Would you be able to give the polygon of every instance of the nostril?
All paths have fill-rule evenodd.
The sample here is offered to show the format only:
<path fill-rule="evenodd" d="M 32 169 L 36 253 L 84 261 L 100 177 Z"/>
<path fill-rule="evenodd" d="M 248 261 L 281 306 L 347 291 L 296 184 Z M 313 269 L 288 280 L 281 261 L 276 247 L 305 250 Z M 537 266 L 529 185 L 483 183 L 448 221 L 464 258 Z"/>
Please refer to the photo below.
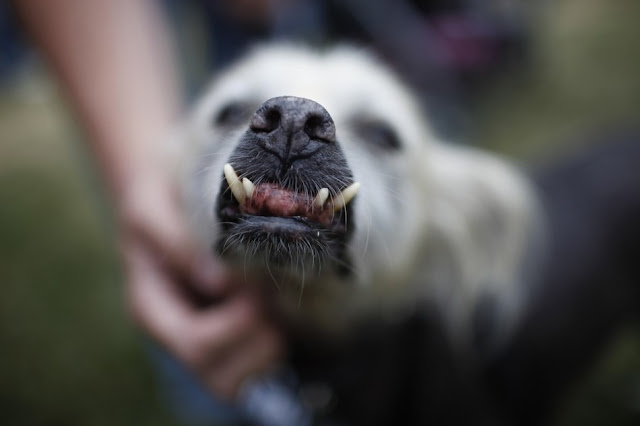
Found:
<path fill-rule="evenodd" d="M 274 108 L 261 108 L 253 115 L 251 120 L 250 127 L 251 131 L 258 132 L 269 133 L 276 129 L 280 126 L 281 116 L 280 111 Z"/>
<path fill-rule="evenodd" d="M 314 114 L 309 116 L 304 126 L 304 131 L 311 139 L 320 140 L 327 142 L 336 142 L 335 130 L 335 126 L 332 120 L 319 115 Z"/>

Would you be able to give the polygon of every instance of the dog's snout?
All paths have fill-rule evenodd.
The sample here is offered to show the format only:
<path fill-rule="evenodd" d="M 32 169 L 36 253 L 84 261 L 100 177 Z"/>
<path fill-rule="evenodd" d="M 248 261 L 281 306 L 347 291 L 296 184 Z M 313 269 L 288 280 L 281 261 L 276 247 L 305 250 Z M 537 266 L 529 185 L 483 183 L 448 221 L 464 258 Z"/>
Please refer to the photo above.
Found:
<path fill-rule="evenodd" d="M 270 99 L 263 104 L 253 115 L 250 125 L 250 132 L 256 134 L 258 143 L 262 148 L 278 156 L 283 162 L 288 163 L 300 158 L 307 158 L 321 149 L 324 144 L 336 142 L 335 124 L 326 109 L 319 104 L 309 99 L 289 96 L 283 96 Z"/>
<path fill-rule="evenodd" d="M 270 98 L 261 105 L 251 118 L 248 128 L 242 136 L 229 162 L 239 169 L 247 179 L 257 182 L 269 182 L 297 191 L 301 188 L 312 190 L 314 197 L 321 188 L 327 188 L 334 193 L 339 193 L 347 182 L 353 182 L 353 177 L 337 138 L 335 124 L 328 111 L 317 102 L 304 98 L 288 96 Z"/>

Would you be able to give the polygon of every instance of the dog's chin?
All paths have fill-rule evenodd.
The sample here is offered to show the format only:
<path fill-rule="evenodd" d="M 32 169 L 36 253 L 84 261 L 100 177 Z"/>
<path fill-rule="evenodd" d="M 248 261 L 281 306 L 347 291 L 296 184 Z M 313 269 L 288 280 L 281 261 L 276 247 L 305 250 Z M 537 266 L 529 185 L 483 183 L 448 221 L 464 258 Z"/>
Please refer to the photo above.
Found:
<path fill-rule="evenodd" d="M 227 206 L 220 213 L 223 225 L 216 246 L 217 252 L 223 260 L 246 271 L 260 272 L 298 278 L 300 282 L 309 282 L 330 275 L 346 278 L 351 274 L 352 268 L 346 249 L 347 242 L 351 237 L 345 225 L 346 212 L 339 212 L 327 223 L 321 223 L 302 216 L 281 217 L 277 216 L 264 216 L 240 213 L 239 210 Z"/>

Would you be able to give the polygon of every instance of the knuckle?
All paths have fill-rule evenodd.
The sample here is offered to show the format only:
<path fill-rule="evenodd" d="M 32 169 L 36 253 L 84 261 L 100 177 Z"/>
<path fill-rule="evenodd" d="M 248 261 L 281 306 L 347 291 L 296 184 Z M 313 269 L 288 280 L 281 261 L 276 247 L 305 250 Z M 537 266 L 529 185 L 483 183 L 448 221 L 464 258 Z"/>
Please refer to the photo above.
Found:
<path fill-rule="evenodd" d="M 208 366 L 211 356 L 211 351 L 210 346 L 206 340 L 192 337 L 187 339 L 179 345 L 179 355 L 185 363 L 191 368 L 198 372 L 202 371 Z"/>
<path fill-rule="evenodd" d="M 270 362 L 274 362 L 282 359 L 285 353 L 285 348 L 283 340 L 279 334 L 274 332 L 269 334 L 265 338 L 265 356 L 266 360 Z"/>
<path fill-rule="evenodd" d="M 214 375 L 209 382 L 209 387 L 215 395 L 219 396 L 227 400 L 233 400 L 236 396 L 238 392 L 240 387 L 240 383 L 236 383 L 235 381 L 227 379 L 222 379 Z"/>

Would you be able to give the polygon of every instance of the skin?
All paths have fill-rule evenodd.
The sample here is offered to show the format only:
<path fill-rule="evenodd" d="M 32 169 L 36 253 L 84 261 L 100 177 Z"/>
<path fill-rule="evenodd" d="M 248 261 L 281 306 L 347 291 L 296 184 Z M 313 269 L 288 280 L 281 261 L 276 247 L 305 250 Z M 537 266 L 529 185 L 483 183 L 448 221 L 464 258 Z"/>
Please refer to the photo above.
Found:
<path fill-rule="evenodd" d="M 266 316 L 256 294 L 205 254 L 198 252 L 188 231 L 176 196 L 175 183 L 161 159 L 159 145 L 176 119 L 180 103 L 179 91 L 169 35 L 158 8 L 151 0 L 21 0 L 13 3 L 34 43 L 41 49 L 60 81 L 71 104 L 85 129 L 115 206 L 120 225 L 120 240 L 127 278 L 126 294 L 131 313 L 138 325 L 196 373 L 205 385 L 215 394 L 231 400 L 246 379 L 272 368 L 283 355 L 283 344 L 279 332 Z M 185 294 L 184 286 L 190 286 L 204 296 L 217 302 L 205 308 L 198 306 Z"/>

